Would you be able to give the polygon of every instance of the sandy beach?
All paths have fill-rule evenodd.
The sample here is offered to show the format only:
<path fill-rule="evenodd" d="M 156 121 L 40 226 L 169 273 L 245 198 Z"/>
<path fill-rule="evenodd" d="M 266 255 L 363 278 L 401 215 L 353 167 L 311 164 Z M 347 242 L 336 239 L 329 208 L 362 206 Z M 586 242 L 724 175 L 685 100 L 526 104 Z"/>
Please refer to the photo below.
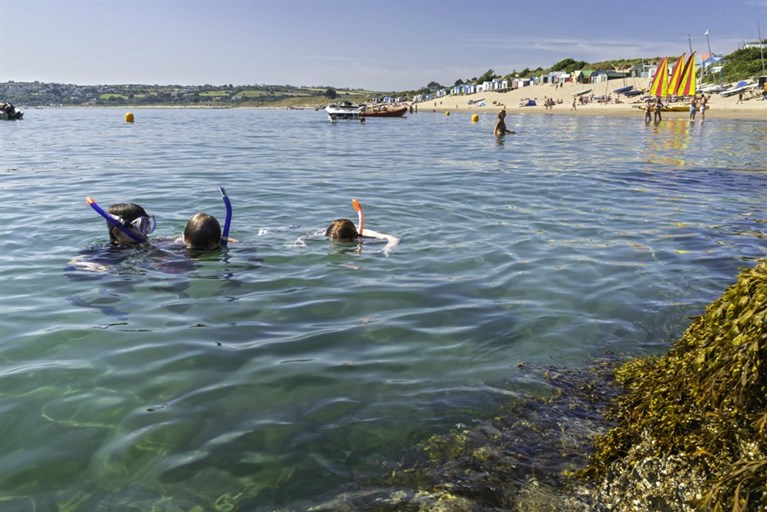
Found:
<path fill-rule="evenodd" d="M 631 85 L 640 90 L 648 88 L 648 78 L 611 79 L 610 81 L 590 85 L 567 83 L 560 87 L 549 84 L 534 85 L 507 92 L 486 92 L 463 96 L 449 96 L 433 100 L 416 103 L 420 112 L 432 111 L 437 112 L 446 112 L 457 111 L 496 114 L 501 108 L 505 108 L 508 114 L 585 115 L 629 116 L 643 118 L 645 113 L 639 108 L 641 96 L 629 97 L 616 95 L 612 90 Z M 757 98 L 745 99 L 742 103 L 738 103 L 738 96 L 723 97 L 714 92 L 709 98 L 705 118 L 767 120 L 767 102 Z M 612 95 L 613 102 L 608 104 L 595 102 L 584 104 L 577 101 L 575 110 L 572 109 L 573 94 L 591 88 L 589 95 L 602 96 Z M 663 118 L 688 118 L 689 111 L 681 112 L 663 112 Z M 547 110 L 544 104 L 547 98 L 554 99 L 555 105 Z M 536 106 L 520 106 L 528 99 L 535 100 Z M 485 106 L 475 105 L 481 99 Z M 615 103 L 616 96 L 621 103 Z"/>

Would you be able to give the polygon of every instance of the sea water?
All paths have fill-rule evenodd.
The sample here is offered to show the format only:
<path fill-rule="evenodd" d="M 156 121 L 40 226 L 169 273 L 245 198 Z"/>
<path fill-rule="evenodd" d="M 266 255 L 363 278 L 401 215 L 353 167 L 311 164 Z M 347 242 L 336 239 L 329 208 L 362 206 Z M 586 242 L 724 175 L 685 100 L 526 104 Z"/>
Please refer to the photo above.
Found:
<path fill-rule="evenodd" d="M 662 354 L 695 316 L 733 282 L 739 270 L 767 255 L 767 122 L 666 120 L 646 126 L 640 113 L 634 118 L 510 115 L 506 124 L 518 133 L 498 139 L 491 134 L 495 116 L 422 112 L 402 118 L 330 123 L 323 111 L 139 109 L 130 125 L 120 109 L 46 109 L 28 111 L 23 121 L 0 124 L 0 283 L 2 323 L 0 336 L 0 507 L 4 510 L 301 510 L 390 471 L 406 448 L 432 435 L 497 413 L 499 403 L 544 391 L 545 379 L 519 367 L 578 366 L 607 352 L 630 355 Z M 151 247 L 108 252 L 106 223 L 85 203 L 90 195 L 103 207 L 116 202 L 137 202 L 158 220 Z M 206 211 L 224 221 L 225 211 L 218 187 L 226 187 L 234 209 L 229 250 L 191 257 L 175 241 L 194 212 Z M 324 239 L 324 229 L 336 217 L 356 218 L 350 199 L 361 201 L 369 228 L 402 238 L 389 254 L 375 239 L 344 245 Z"/>

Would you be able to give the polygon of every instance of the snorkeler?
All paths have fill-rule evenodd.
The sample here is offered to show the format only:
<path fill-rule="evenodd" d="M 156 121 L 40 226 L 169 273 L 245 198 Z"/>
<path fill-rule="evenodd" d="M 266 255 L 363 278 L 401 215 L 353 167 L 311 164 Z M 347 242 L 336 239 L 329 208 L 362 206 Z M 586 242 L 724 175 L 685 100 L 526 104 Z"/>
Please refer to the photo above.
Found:
<path fill-rule="evenodd" d="M 219 185 L 219 189 L 226 207 L 226 218 L 224 226 L 223 233 L 220 224 L 216 218 L 204 212 L 195 214 L 188 222 L 185 227 L 183 237 L 183 243 L 188 249 L 197 250 L 214 250 L 222 247 L 226 248 L 229 241 L 229 232 L 232 216 L 232 206 L 224 188 Z"/>
<path fill-rule="evenodd" d="M 186 224 L 183 235 L 183 243 L 188 249 L 199 250 L 212 250 L 217 249 L 222 246 L 222 233 L 220 225 L 216 218 L 204 212 L 195 214 Z"/>
<path fill-rule="evenodd" d="M 382 251 L 388 256 L 391 249 L 399 244 L 400 239 L 392 235 L 377 232 L 364 227 L 364 213 L 360 204 L 356 199 L 352 199 L 352 204 L 358 215 L 358 229 L 350 219 L 335 219 L 326 230 L 325 235 L 332 239 L 342 241 L 353 241 L 362 238 L 372 238 L 386 240 L 387 244 Z"/>
<path fill-rule="evenodd" d="M 139 244 L 146 242 L 149 234 L 155 230 L 156 224 L 154 217 L 147 214 L 143 207 L 134 203 L 120 203 L 111 205 L 106 213 L 89 195 L 85 201 L 106 220 L 111 243 L 120 246 L 125 246 Z"/>

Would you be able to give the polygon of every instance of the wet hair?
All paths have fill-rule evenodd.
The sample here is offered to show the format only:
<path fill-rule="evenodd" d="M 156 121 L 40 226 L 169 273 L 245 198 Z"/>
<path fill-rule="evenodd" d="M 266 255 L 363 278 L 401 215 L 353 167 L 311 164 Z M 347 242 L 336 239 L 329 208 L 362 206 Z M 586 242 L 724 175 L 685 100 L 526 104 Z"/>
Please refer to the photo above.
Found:
<path fill-rule="evenodd" d="M 128 225 L 136 219 L 142 217 L 148 217 L 147 212 L 139 205 L 132 203 L 119 203 L 108 206 L 108 213 L 119 217 L 124 221 L 124 225 Z M 111 241 L 115 242 L 116 238 L 113 232 L 115 226 L 111 223 L 106 221 Z"/>
<path fill-rule="evenodd" d="M 353 240 L 359 236 L 353 221 L 346 219 L 335 219 L 327 229 L 325 235 L 326 236 L 336 240 Z"/>
<path fill-rule="evenodd" d="M 201 250 L 208 250 L 220 247 L 221 241 L 221 228 L 219 223 L 216 218 L 206 213 L 198 213 L 189 220 L 184 230 L 184 242 L 190 249 Z"/>

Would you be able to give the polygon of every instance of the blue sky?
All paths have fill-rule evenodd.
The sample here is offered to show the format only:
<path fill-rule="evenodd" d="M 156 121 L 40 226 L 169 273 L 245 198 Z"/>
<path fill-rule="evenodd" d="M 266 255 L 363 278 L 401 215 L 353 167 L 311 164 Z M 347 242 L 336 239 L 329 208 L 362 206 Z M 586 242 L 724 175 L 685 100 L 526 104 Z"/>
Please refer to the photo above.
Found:
<path fill-rule="evenodd" d="M 280 84 L 361 88 L 383 91 L 419 89 L 434 81 L 447 85 L 482 75 L 489 68 L 500 74 L 541 66 L 545 68 L 567 57 L 590 62 L 610 59 L 663 56 L 675 57 L 689 51 L 688 34 L 694 50 L 707 54 L 706 29 L 713 53 L 730 53 L 745 42 L 767 37 L 767 0 L 696 0 L 623 2 L 612 0 L 475 0 L 302 0 L 222 0 L 212 1 L 164 0 L 0 0 L 0 81 L 33 81 L 84 84 L 142 84 L 217 85 Z"/>

